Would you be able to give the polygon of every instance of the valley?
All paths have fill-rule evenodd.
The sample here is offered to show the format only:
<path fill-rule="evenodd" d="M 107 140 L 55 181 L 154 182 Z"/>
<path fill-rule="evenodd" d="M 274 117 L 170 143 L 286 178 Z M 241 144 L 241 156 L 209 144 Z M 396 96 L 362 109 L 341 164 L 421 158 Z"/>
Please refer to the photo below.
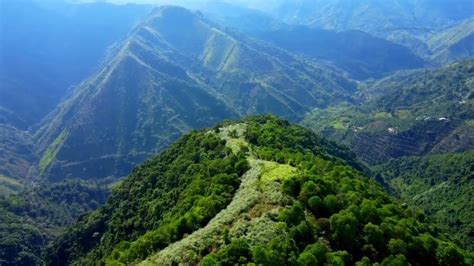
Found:
<path fill-rule="evenodd" d="M 474 70 L 473 5 L 468 1 L 354 1 L 210 0 L 188 1 L 61 1 L 20 0 L 0 2 L 0 265 L 404 265 L 470 265 L 474 262 L 473 229 Z"/>

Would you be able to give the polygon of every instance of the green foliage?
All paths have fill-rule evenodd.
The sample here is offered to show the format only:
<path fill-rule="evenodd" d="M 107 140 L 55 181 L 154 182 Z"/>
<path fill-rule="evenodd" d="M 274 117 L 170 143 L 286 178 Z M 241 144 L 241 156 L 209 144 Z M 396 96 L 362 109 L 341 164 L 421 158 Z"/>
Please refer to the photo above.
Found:
<path fill-rule="evenodd" d="M 304 251 L 299 255 L 298 262 L 302 264 L 303 265 L 323 265 L 326 261 L 326 254 L 327 254 L 329 250 L 327 246 L 325 244 L 321 243 L 315 243 L 307 246 Z"/>
<path fill-rule="evenodd" d="M 382 264 L 380 265 L 385 266 L 408 266 L 410 265 L 407 261 L 405 257 L 406 256 L 399 254 L 401 255 L 391 256 L 390 256 L 383 260 Z"/>
<path fill-rule="evenodd" d="M 250 246 L 252 257 L 245 260 L 264 265 L 348 265 L 357 263 L 357 265 L 371 265 L 375 263 L 386 265 L 422 265 L 426 263 L 434 265 L 439 264 L 437 244 L 445 242 L 436 237 L 436 232 L 424 223 L 424 215 L 420 215 L 418 211 L 408 207 L 387 195 L 380 186 L 364 177 L 360 172 L 345 166 L 343 161 L 328 162 L 320 157 L 325 158 L 324 154 L 310 153 L 304 149 L 285 150 L 283 145 L 271 147 L 286 142 L 278 134 L 279 128 L 271 129 L 273 133 L 265 131 L 260 128 L 259 132 L 267 135 L 263 139 L 252 130 L 247 130 L 252 135 L 248 140 L 254 143 L 265 143 L 263 147 L 255 144 L 252 148 L 260 158 L 291 164 L 298 168 L 298 175 L 285 179 L 280 183 L 282 191 L 294 199 L 294 203 L 288 207 L 281 209 L 278 219 L 286 223 L 289 238 L 295 245 L 287 245 L 287 249 L 276 251 L 271 245 L 264 248 L 260 246 Z M 469 254 L 461 250 L 462 260 L 469 261 Z M 273 122 L 271 119 L 265 123 L 263 129 Z M 279 257 L 286 258 L 283 262 L 277 259 Z M 298 136 L 297 132 L 290 136 Z M 273 144 L 274 139 L 278 144 Z"/>
<path fill-rule="evenodd" d="M 30 169 L 38 159 L 35 150 L 34 143 L 30 134 L 29 133 L 18 129 L 12 126 L 0 123 L 0 196 L 6 195 L 15 194 L 21 191 L 26 187 L 23 186 L 31 181 L 28 178 Z"/>
<path fill-rule="evenodd" d="M 463 153 L 438 155 L 422 157 L 408 157 L 394 160 L 374 168 L 374 172 L 403 200 L 424 209 L 429 216 L 446 238 L 450 239 L 471 250 L 474 246 L 472 231 L 474 224 L 474 207 L 470 199 L 474 196 L 474 183 L 472 177 L 474 161 L 474 149 Z"/>
<path fill-rule="evenodd" d="M 87 212 L 94 210 L 104 203 L 109 191 L 104 187 L 77 180 L 67 180 L 62 182 L 51 184 L 45 183 L 36 188 L 25 191 L 17 195 L 11 195 L 0 199 L 0 265 L 39 265 L 43 263 L 43 254 L 48 242 L 61 233 L 64 228 L 75 222 L 77 218 Z"/>
<path fill-rule="evenodd" d="M 220 250 L 215 254 L 216 259 L 223 265 L 230 265 L 228 266 L 234 265 L 237 261 L 237 263 L 242 264 L 247 263 L 250 256 L 250 249 L 248 244 L 245 240 L 241 239 L 235 239 L 231 243 Z"/>
<path fill-rule="evenodd" d="M 403 254 L 403 255 L 407 253 L 407 246 L 405 242 L 403 240 L 399 239 L 390 239 L 387 246 L 389 253 L 394 255 L 399 254 Z"/>
<path fill-rule="evenodd" d="M 468 121 L 474 119 L 474 87 L 472 81 L 472 74 L 474 67 L 474 60 L 467 59 L 433 70 L 427 70 L 407 71 L 395 74 L 380 80 L 367 82 L 360 85 L 357 96 L 358 104 L 354 105 L 344 104 L 326 109 L 315 110 L 304 118 L 301 124 L 350 147 L 360 158 L 371 164 L 378 164 L 383 163 L 392 158 L 398 158 L 404 156 L 417 156 L 436 153 L 461 152 L 473 148 L 472 142 L 473 128 Z M 344 126 L 334 128 L 335 124 Z"/>
<path fill-rule="evenodd" d="M 358 222 L 356 218 L 352 212 L 347 212 L 343 211 L 335 214 L 330 217 L 330 223 L 332 235 L 332 239 L 338 243 L 342 246 L 347 248 L 351 248 L 355 243 L 357 231 Z"/>
<path fill-rule="evenodd" d="M 296 203 L 289 209 L 283 210 L 281 214 L 280 215 L 280 219 L 285 222 L 289 225 L 298 225 L 304 218 L 305 217 L 304 210 L 300 204 Z"/>
<path fill-rule="evenodd" d="M 50 251 L 49 261 L 71 261 L 76 260 L 85 263 L 102 259 L 108 263 L 129 263 L 146 257 L 156 250 L 164 247 L 203 226 L 223 208 L 227 206 L 239 184 L 239 176 L 249 168 L 242 154 L 235 154 L 226 146 L 224 141 L 212 134 L 194 132 L 184 137 L 163 153 L 135 169 L 132 174 L 115 188 L 107 204 L 96 213 L 84 218 L 57 241 Z M 101 240 L 100 244 L 86 232 L 96 232 Z M 107 223 L 107 227 L 101 226 Z"/>
<path fill-rule="evenodd" d="M 312 196 L 308 201 L 308 206 L 311 211 L 316 215 L 320 216 L 322 215 L 323 203 L 323 202 L 319 196 Z"/>
<path fill-rule="evenodd" d="M 462 254 L 456 246 L 451 243 L 444 242 L 440 242 L 438 246 L 436 252 L 436 256 L 441 266 L 442 265 L 464 265 L 464 258 Z"/>
<path fill-rule="evenodd" d="M 59 150 L 66 139 L 68 134 L 66 130 L 65 130 L 61 132 L 61 133 L 54 141 L 51 145 L 44 153 L 39 163 L 39 168 L 41 172 L 42 172 L 46 171 L 48 167 L 52 164 Z"/>
<path fill-rule="evenodd" d="M 272 116 L 248 118 L 242 122 L 247 126 L 243 136 L 236 132 L 238 138 L 245 138 L 250 149 L 245 153 L 233 153 L 220 131 L 194 132 L 184 137 L 160 155 L 139 167 L 115 189 L 108 203 L 99 210 L 83 218 L 54 244 L 50 254 L 50 262 L 64 262 L 82 264 L 97 262 L 109 264 L 134 264 L 146 258 L 145 264 L 173 263 L 215 265 L 255 264 L 262 265 L 363 265 L 375 263 L 387 265 L 423 264 L 436 265 L 448 258 L 457 258 L 468 264 L 470 255 L 449 242 L 454 249 L 448 246 L 424 220 L 424 215 L 389 196 L 379 185 L 348 164 L 358 165 L 348 152 L 323 139 L 312 140 L 313 133 L 300 127 L 293 126 Z M 267 165 L 290 164 L 296 171 L 283 171 L 282 177 L 262 180 Z M 236 172 L 243 173 L 242 161 L 249 161 L 251 167 L 241 178 Z M 89 237 L 95 234 L 100 237 L 102 241 Z M 336 154 L 346 154 L 342 159 Z"/>

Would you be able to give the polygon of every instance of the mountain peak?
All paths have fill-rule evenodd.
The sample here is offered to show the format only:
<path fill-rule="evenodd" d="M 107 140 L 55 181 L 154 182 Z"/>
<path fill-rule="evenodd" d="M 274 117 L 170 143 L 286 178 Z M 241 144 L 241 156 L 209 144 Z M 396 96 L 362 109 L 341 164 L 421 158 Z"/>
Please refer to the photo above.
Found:
<path fill-rule="evenodd" d="M 150 13 L 149 18 L 160 18 L 171 19 L 175 21 L 188 20 L 188 21 L 193 18 L 197 17 L 197 14 L 188 9 L 185 8 L 180 6 L 170 5 L 165 5 L 163 6 L 157 7 Z"/>
<path fill-rule="evenodd" d="M 51 115 L 51 120 L 36 133 L 43 155 L 41 169 L 44 175 L 54 179 L 61 179 L 70 176 L 85 178 L 124 177 L 133 166 L 161 150 L 184 133 L 192 129 L 205 127 L 224 119 L 250 114 L 272 113 L 293 120 L 300 118 L 312 108 L 325 106 L 328 102 L 349 100 L 349 94 L 356 88 L 354 83 L 313 63 L 302 60 L 278 48 L 243 35 L 238 35 L 220 28 L 184 8 L 173 6 L 156 8 L 131 34 L 108 64 L 77 89 L 70 98 Z M 84 140 L 84 129 L 92 133 Z M 99 168 L 94 165 L 97 160 L 103 162 Z"/>

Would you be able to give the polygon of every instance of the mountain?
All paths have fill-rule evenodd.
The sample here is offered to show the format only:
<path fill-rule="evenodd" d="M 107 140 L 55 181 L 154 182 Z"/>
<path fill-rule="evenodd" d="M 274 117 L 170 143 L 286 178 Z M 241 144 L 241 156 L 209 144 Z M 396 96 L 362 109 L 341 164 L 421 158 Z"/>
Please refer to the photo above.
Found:
<path fill-rule="evenodd" d="M 72 86 L 76 85 L 93 72 L 100 64 L 110 46 L 116 42 L 126 37 L 136 23 L 150 11 L 151 7 L 134 5 L 115 5 L 103 3 L 71 4 L 65 1 L 47 1 L 19 0 L 17 1 L 1 1 L 0 10 L 0 123 L 5 123 L 24 130 L 31 128 L 49 113 L 69 91 Z"/>
<path fill-rule="evenodd" d="M 358 30 L 339 31 L 318 29 L 302 25 L 291 25 L 260 11 L 220 2 L 211 2 L 206 5 L 200 5 L 198 9 L 214 21 L 230 29 L 234 29 L 299 55 L 302 57 L 316 59 L 322 63 L 330 64 L 349 73 L 351 77 L 357 79 L 378 78 L 396 70 L 418 68 L 423 67 L 426 63 L 406 47 L 381 38 L 375 37 L 365 32 Z"/>
<path fill-rule="evenodd" d="M 357 1 L 344 1 L 338 0 L 328 1 L 320 0 L 318 1 L 300 1 L 303 2 L 313 2 L 317 9 L 312 9 L 310 14 L 311 24 L 316 26 L 341 30 L 344 29 L 357 29 L 366 31 L 380 36 L 400 31 L 410 32 L 416 35 L 422 35 L 431 30 L 439 28 L 472 17 L 472 2 L 467 0 L 461 0 L 453 2 L 448 0 L 424 0 L 414 1 L 406 0 L 398 1 L 394 0 L 384 1 L 367 0 Z"/>
<path fill-rule="evenodd" d="M 79 86 L 45 121 L 34 137 L 41 155 L 39 170 L 53 181 L 71 176 L 91 179 L 113 177 L 109 180 L 124 176 L 137 164 L 164 148 L 180 135 L 192 129 L 211 125 L 221 120 L 254 113 L 274 113 L 296 121 L 313 107 L 324 107 L 346 100 L 355 91 L 355 83 L 311 62 L 296 58 L 285 51 L 241 34 L 224 30 L 200 16 L 183 8 L 168 6 L 157 9 L 144 20 L 123 43 L 107 65 Z"/>
<path fill-rule="evenodd" d="M 386 1 L 368 0 L 311 0 L 293 1 L 275 0 L 273 1 L 257 1 L 253 3 L 253 7 L 289 24 L 302 25 L 307 25 L 314 28 L 338 31 L 347 31 L 354 30 L 363 31 L 377 37 L 386 39 L 403 45 L 409 48 L 418 55 L 437 64 L 452 62 L 466 57 L 466 51 L 470 51 L 469 43 L 472 48 L 473 41 L 469 39 L 464 40 L 464 44 L 455 49 L 454 55 L 445 54 L 441 57 L 431 57 L 439 52 L 430 48 L 439 35 L 443 35 L 447 27 L 454 27 L 458 24 L 465 31 L 469 31 L 472 26 L 466 24 L 462 25 L 463 21 L 472 19 L 474 7 L 472 1 L 466 0 L 453 1 L 445 0 L 390 0 Z M 441 40 L 441 44 L 446 42 Z"/>
<path fill-rule="evenodd" d="M 463 153 L 435 155 L 420 157 L 408 157 L 392 160 L 374 168 L 374 172 L 381 178 L 404 200 L 425 210 L 426 212 L 447 235 L 450 239 L 455 240 L 467 249 L 474 250 L 474 209 L 472 203 L 474 196 L 474 149 Z"/>
<path fill-rule="evenodd" d="M 442 63 L 447 63 L 467 57 L 474 58 L 474 19 L 469 19 L 471 20 L 464 21 L 441 32 L 429 38 L 428 43 L 432 52 L 432 60 Z"/>
<path fill-rule="evenodd" d="M 83 217 L 51 246 L 46 262 L 53 265 L 103 263 L 110 264 L 175 265 L 229 265 L 253 263 L 260 265 L 342 265 L 347 264 L 368 265 L 377 262 L 387 265 L 427 264 L 434 265 L 460 265 L 471 262 L 470 256 L 453 244 L 440 239 L 424 221 L 424 215 L 387 195 L 380 186 L 355 168 L 362 169 L 351 153 L 337 145 L 317 136 L 308 130 L 272 116 L 248 117 L 240 121 L 221 124 L 212 129 L 197 131 L 185 135 L 160 154 L 139 166 L 115 188 L 107 203 L 95 212 Z"/>
<path fill-rule="evenodd" d="M 264 12 L 254 9 L 248 7 L 235 2 L 231 3 L 220 1 L 209 1 L 205 2 L 202 2 L 194 6 L 189 6 L 190 9 L 203 13 L 207 17 L 221 25 L 230 28 L 232 28 L 244 33 L 249 34 L 256 31 L 262 31 L 273 30 L 288 26 L 287 24 L 280 20 L 271 16 Z"/>
<path fill-rule="evenodd" d="M 379 78 L 397 70 L 420 68 L 425 65 L 425 61 L 412 53 L 409 49 L 405 47 L 380 38 L 374 37 L 364 32 L 355 30 L 338 32 L 334 31 L 315 29 L 303 26 L 290 26 L 286 27 L 282 27 L 276 30 L 255 32 L 253 36 L 271 43 L 289 51 L 300 54 L 307 57 L 329 61 L 339 68 L 347 72 L 353 77 L 357 79 Z"/>
<path fill-rule="evenodd" d="M 10 125 L 0 124 L 0 195 L 5 195 L 21 191 L 25 185 L 30 183 L 35 180 L 29 180 L 31 167 L 35 164 L 38 159 L 35 149 L 35 146 L 32 140 L 32 136 L 27 132 L 22 131 Z"/>
<path fill-rule="evenodd" d="M 250 7 L 267 13 L 288 23 L 295 24 L 309 24 L 319 28 L 342 30 L 363 30 L 378 36 L 389 34 L 394 31 L 405 31 L 417 34 L 424 33 L 429 29 L 441 27 L 472 17 L 472 2 L 468 0 L 451 1 L 447 0 L 419 0 L 415 1 L 405 0 L 389 0 L 385 1 L 369 0 L 300 0 L 296 1 L 274 0 L 256 0 L 251 3 L 247 1 L 233 1 L 233 3 L 246 5 Z"/>
<path fill-rule="evenodd" d="M 103 3 L 95 3 L 75 4 L 64 1 L 17 0 L 19 1 L 0 1 L 0 195 L 16 193 L 39 181 L 39 176 L 34 166 L 38 164 L 40 157 L 37 152 L 37 148 L 32 136 L 39 122 L 71 91 L 73 87 L 95 70 L 113 49 L 113 44 L 126 37 L 136 23 L 149 12 L 151 6 L 125 5 L 120 6 Z"/>
<path fill-rule="evenodd" d="M 42 265 L 44 256 L 43 252 L 48 244 L 68 226 L 75 222 L 79 216 L 89 211 L 94 210 L 105 202 L 109 191 L 104 187 L 75 180 L 69 180 L 52 184 L 44 183 L 36 188 L 29 188 L 17 195 L 12 195 L 5 197 L 0 197 L 0 265 Z"/>
<path fill-rule="evenodd" d="M 359 86 L 358 97 L 360 103 L 356 105 L 343 105 L 325 110 L 315 110 L 306 117 L 302 123 L 316 131 L 348 145 L 360 158 L 371 164 L 379 164 L 391 158 L 408 156 L 466 151 L 474 147 L 473 107 L 474 101 L 474 60 L 468 59 L 447 66 L 439 69 L 402 72 L 377 81 L 365 83 Z"/>

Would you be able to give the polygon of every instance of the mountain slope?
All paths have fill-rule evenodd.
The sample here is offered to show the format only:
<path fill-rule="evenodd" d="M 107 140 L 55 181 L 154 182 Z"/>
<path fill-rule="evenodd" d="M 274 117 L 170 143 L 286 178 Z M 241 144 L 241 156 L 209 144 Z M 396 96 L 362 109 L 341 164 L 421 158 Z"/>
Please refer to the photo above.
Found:
<path fill-rule="evenodd" d="M 474 19 L 470 19 L 447 29 L 429 38 L 428 43 L 432 52 L 432 60 L 442 63 L 447 63 L 465 58 L 474 57 Z"/>
<path fill-rule="evenodd" d="M 64 178 L 68 176 L 87 178 L 121 177 L 127 174 L 133 166 L 165 147 L 183 133 L 191 129 L 210 125 L 220 120 L 250 113 L 274 113 L 295 120 L 314 106 L 324 107 L 348 98 L 355 88 L 353 83 L 313 64 L 302 61 L 283 51 L 242 35 L 225 31 L 201 17 L 182 8 L 168 6 L 157 9 L 129 36 L 110 63 L 79 87 L 74 94 L 53 112 L 35 136 L 41 155 L 40 171 L 52 179 Z"/>
<path fill-rule="evenodd" d="M 32 140 L 32 136 L 27 132 L 22 131 L 10 125 L 0 124 L 0 195 L 5 195 L 18 192 L 26 185 L 31 183 L 32 179 L 29 180 L 31 168 L 35 164 L 38 159 L 38 155 L 36 154 L 34 144 Z"/>
<path fill-rule="evenodd" d="M 435 155 L 420 157 L 406 157 L 390 161 L 374 168 L 375 173 L 379 175 L 402 199 L 424 209 L 428 215 L 434 219 L 450 239 L 458 241 L 466 248 L 470 250 L 474 250 L 474 210 L 472 204 L 474 197 L 474 149 L 464 153 Z"/>
<path fill-rule="evenodd" d="M 17 1 L 1 1 L 0 6 L 0 21 L 1 25 L 0 44 L 0 107 L 0 123 L 5 123 L 25 130 L 31 128 L 56 106 L 71 88 L 92 73 L 100 64 L 110 46 L 126 37 L 136 23 L 150 11 L 150 6 L 124 5 L 120 6 L 104 3 L 93 3 L 75 4 L 64 1 L 47 1 L 19 0 Z"/>
<path fill-rule="evenodd" d="M 101 187 L 94 184 L 89 184 L 83 181 L 69 180 L 53 184 L 44 183 L 36 188 L 29 188 L 16 195 L 5 197 L 0 197 L 0 261 L 2 265 L 43 265 L 45 247 L 68 226 L 75 222 L 79 216 L 87 212 L 94 210 L 104 203 L 108 195 L 108 191 L 105 187 Z"/>
<path fill-rule="evenodd" d="M 357 30 L 366 32 L 374 36 L 386 39 L 404 45 L 420 56 L 427 60 L 434 60 L 434 63 L 448 63 L 455 59 L 462 59 L 461 55 L 465 56 L 465 51 L 471 48 L 465 44 L 472 44 L 472 40 L 466 40 L 463 46 L 456 48 L 456 52 L 447 52 L 440 57 L 431 58 L 432 53 L 437 51 L 430 49 L 432 36 L 443 35 L 446 28 L 456 25 L 465 20 L 472 19 L 474 8 L 472 1 L 466 0 L 451 1 L 447 0 L 421 0 L 417 1 L 405 0 L 389 0 L 385 1 L 365 0 L 354 1 L 340 0 L 310 0 L 294 1 L 274 0 L 272 1 L 257 1 L 256 8 L 270 14 L 279 19 L 291 24 L 303 24 L 319 29 L 340 31 Z M 469 30 L 469 26 L 465 24 L 465 30 Z"/>
<path fill-rule="evenodd" d="M 82 219 L 55 243 L 49 251 L 48 262 L 53 265 L 98 263 L 115 264 L 168 265 L 179 264 L 228 265 L 251 263 L 269 265 L 353 264 L 359 261 L 364 265 L 377 262 L 406 264 L 429 263 L 453 263 L 457 264 L 470 263 L 469 255 L 451 243 L 433 237 L 429 226 L 423 223 L 423 215 L 388 196 L 381 187 L 350 166 L 359 167 L 351 153 L 303 128 L 273 117 L 251 117 L 238 122 L 222 124 L 211 129 L 187 134 L 161 154 L 140 166 L 115 189 L 106 205 Z"/>
<path fill-rule="evenodd" d="M 361 31 L 346 31 L 338 32 L 326 30 L 314 29 L 302 26 L 293 26 L 271 31 L 262 31 L 252 34 L 256 37 L 272 43 L 287 50 L 300 54 L 314 58 L 329 61 L 350 74 L 356 79 L 379 78 L 397 70 L 419 68 L 424 65 L 424 61 L 413 53 L 407 48 L 383 39 L 377 38 Z"/>
<path fill-rule="evenodd" d="M 302 123 L 316 131 L 346 144 L 365 161 L 374 164 L 383 162 L 390 158 L 396 158 L 404 156 L 465 151 L 474 147 L 473 107 L 474 101 L 474 60 L 464 60 L 436 70 L 423 70 L 399 73 L 374 82 L 361 85 L 358 93 L 362 103 L 356 106 L 344 105 L 326 110 L 317 110 L 308 115 Z"/>
<path fill-rule="evenodd" d="M 230 4 L 212 2 L 199 7 L 205 14 L 226 27 L 238 30 L 255 38 L 269 42 L 277 46 L 307 58 L 319 59 L 319 62 L 328 62 L 349 73 L 352 77 L 357 79 L 376 78 L 396 70 L 418 68 L 424 66 L 424 61 L 405 47 L 387 40 L 373 36 L 359 30 L 337 31 L 312 28 L 307 26 L 287 24 L 261 11 L 239 7 Z"/>

